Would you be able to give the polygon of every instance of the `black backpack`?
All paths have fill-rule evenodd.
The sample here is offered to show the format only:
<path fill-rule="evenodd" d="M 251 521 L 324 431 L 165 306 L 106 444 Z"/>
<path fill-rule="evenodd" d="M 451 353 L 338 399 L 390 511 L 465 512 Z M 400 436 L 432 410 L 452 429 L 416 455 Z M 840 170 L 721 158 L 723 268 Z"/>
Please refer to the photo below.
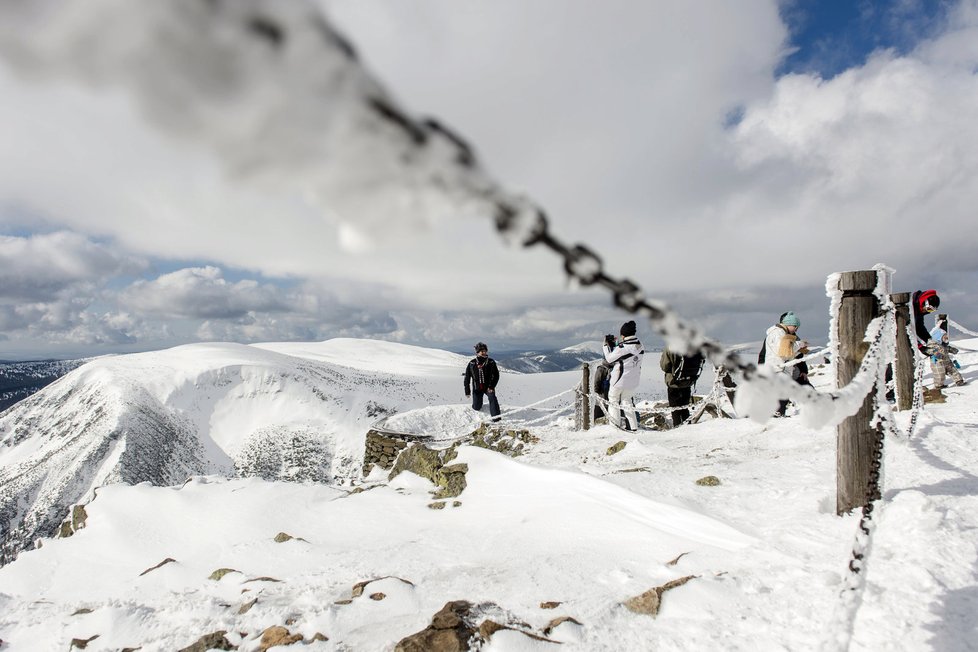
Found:
<path fill-rule="evenodd" d="M 691 356 L 681 356 L 673 370 L 672 386 L 682 388 L 689 387 L 695 384 L 701 373 L 705 360 L 702 354 L 698 353 Z"/>

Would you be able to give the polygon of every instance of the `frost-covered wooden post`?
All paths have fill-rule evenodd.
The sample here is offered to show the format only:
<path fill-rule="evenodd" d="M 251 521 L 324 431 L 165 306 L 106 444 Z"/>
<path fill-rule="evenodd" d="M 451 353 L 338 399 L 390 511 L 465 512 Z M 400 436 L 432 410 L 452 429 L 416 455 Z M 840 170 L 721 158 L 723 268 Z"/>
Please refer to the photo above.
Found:
<path fill-rule="evenodd" d="M 582 382 L 580 390 L 578 394 L 579 400 L 577 415 L 578 415 L 578 429 L 589 430 L 591 418 L 590 401 L 590 366 L 586 363 L 582 363 Z"/>
<path fill-rule="evenodd" d="M 871 425 L 874 409 L 874 394 L 870 391 L 857 413 L 845 419 L 837 428 L 837 514 L 843 514 L 879 497 L 868 496 L 874 451 L 880 432 Z M 880 312 L 879 300 L 873 292 L 877 286 L 877 271 L 842 272 L 839 276 L 841 299 L 836 325 L 839 347 L 836 364 L 837 386 L 841 388 L 849 384 L 857 372 L 870 344 L 864 341 L 867 326 Z"/>
<path fill-rule="evenodd" d="M 909 303 L 910 292 L 890 294 L 891 301 L 895 304 L 896 342 L 896 359 L 894 367 L 894 381 L 896 390 L 897 410 L 911 410 L 913 399 L 914 369 L 915 360 L 914 354 L 908 332 L 908 326 L 910 319 Z"/>

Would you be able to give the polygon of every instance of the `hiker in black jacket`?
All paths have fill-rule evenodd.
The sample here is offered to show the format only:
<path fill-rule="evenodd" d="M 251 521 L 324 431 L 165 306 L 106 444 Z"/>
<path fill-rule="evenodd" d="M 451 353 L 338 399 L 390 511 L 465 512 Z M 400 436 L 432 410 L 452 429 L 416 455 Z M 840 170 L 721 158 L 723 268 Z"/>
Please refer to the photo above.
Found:
<path fill-rule="evenodd" d="M 472 397 L 472 408 L 477 411 L 481 410 L 484 395 L 488 396 L 490 413 L 494 422 L 499 420 L 500 409 L 495 389 L 500 377 L 496 362 L 488 356 L 488 346 L 482 342 L 475 344 L 476 357 L 468 363 L 464 377 L 464 388 L 466 397 Z"/>
<path fill-rule="evenodd" d="M 693 389 L 701 373 L 705 360 L 703 354 L 697 353 L 692 356 L 685 356 L 664 349 L 660 358 L 660 367 L 665 373 L 665 381 L 669 406 L 674 407 L 689 406 Z M 690 414 L 688 409 L 680 409 L 672 412 L 673 427 L 677 427 L 686 421 Z"/>

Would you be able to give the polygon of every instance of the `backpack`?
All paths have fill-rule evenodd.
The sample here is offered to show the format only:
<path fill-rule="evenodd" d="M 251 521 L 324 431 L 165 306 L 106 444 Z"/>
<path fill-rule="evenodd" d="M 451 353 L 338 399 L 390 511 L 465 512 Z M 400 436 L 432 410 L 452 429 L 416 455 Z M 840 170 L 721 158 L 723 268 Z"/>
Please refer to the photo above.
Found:
<path fill-rule="evenodd" d="M 695 384 L 701 373 L 705 360 L 702 354 L 698 353 L 691 356 L 681 356 L 678 361 L 673 370 L 672 386 L 682 388 L 689 387 Z"/>

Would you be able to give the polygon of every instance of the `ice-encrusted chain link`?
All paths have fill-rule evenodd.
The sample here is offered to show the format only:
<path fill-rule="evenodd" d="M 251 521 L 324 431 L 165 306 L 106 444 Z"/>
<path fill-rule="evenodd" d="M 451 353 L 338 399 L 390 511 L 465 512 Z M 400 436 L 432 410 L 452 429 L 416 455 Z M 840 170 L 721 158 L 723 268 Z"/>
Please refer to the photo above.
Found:
<path fill-rule="evenodd" d="M 728 352 L 718 343 L 706 339 L 694 328 L 683 321 L 663 304 L 647 300 L 640 287 L 632 280 L 625 278 L 614 278 L 605 272 L 602 258 L 585 244 L 566 245 L 550 232 L 548 219 L 543 210 L 526 202 L 519 203 L 496 199 L 495 225 L 500 235 L 508 242 L 526 247 L 542 245 L 562 258 L 565 274 L 582 286 L 602 286 L 611 293 L 613 305 L 630 313 L 647 316 L 656 331 L 664 337 L 685 342 L 688 352 L 700 351 L 716 365 L 731 370 L 737 370 L 749 377 L 755 369 L 755 365 L 742 361 L 735 352 Z"/>

